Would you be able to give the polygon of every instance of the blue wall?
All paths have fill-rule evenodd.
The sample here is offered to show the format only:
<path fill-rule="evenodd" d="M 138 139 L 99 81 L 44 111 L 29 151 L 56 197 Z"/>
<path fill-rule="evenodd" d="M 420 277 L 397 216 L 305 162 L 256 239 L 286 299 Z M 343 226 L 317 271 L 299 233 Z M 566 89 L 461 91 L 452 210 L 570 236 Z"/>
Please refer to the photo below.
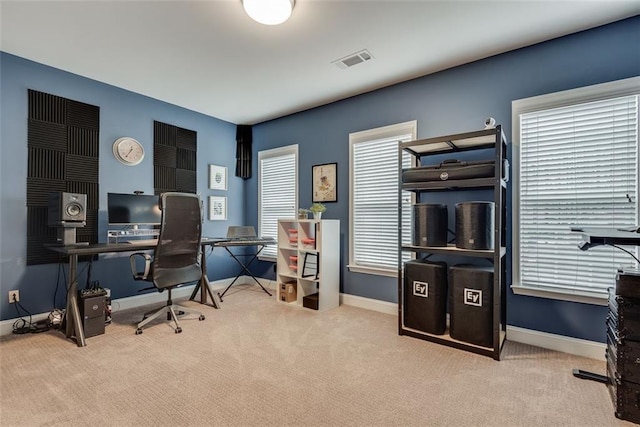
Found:
<path fill-rule="evenodd" d="M 106 205 L 108 192 L 130 193 L 141 189 L 147 194 L 153 194 L 153 121 L 157 120 L 197 132 L 197 189 L 206 204 L 208 195 L 224 195 L 228 197 L 228 221 L 204 221 L 204 235 L 225 236 L 227 224 L 245 224 L 244 187 L 243 180 L 234 176 L 235 164 L 235 124 L 226 122 L 131 92 L 32 62 L 6 53 L 0 53 L 1 162 L 0 167 L 0 297 L 0 316 L 2 320 L 16 317 L 16 312 L 8 303 L 8 291 L 14 289 L 20 290 L 20 303 L 32 313 L 49 312 L 53 307 L 54 292 L 58 278 L 58 265 L 25 266 L 26 246 L 27 104 L 27 90 L 32 89 L 95 105 L 100 107 L 100 139 L 99 184 L 100 194 L 99 241 L 107 241 Z M 93 279 L 98 279 L 103 287 L 111 288 L 113 299 L 134 295 L 144 286 L 132 280 L 127 255 L 113 254 L 93 263 Z M 120 136 L 134 137 L 144 145 L 147 155 L 140 165 L 133 167 L 121 165 L 112 155 L 112 144 Z M 236 276 L 238 266 L 220 249 L 216 249 L 208 259 L 208 272 L 211 280 Z M 208 167 L 210 163 L 227 166 L 229 173 L 228 192 L 208 190 Z M 56 299 L 57 308 L 64 307 L 63 277 Z M 78 283 L 83 286 L 86 279 L 81 276 Z"/>
<path fill-rule="evenodd" d="M 203 197 L 216 194 L 229 196 L 229 222 L 205 222 L 205 235 L 223 235 L 230 224 L 257 225 L 257 151 L 299 143 L 300 207 L 311 205 L 311 167 L 315 164 L 338 162 L 338 202 L 328 204 L 327 217 L 341 219 L 341 289 L 344 293 L 393 302 L 397 300 L 396 279 L 348 272 L 345 266 L 348 260 L 349 133 L 411 120 L 418 120 L 418 137 L 422 138 L 479 129 L 487 116 L 495 117 L 511 140 L 511 100 L 640 75 L 640 16 L 479 61 L 321 107 L 254 126 L 254 176 L 245 182 L 233 176 L 235 148 L 235 125 L 120 89 L 0 52 L 0 149 L 0 320 L 16 317 L 6 298 L 8 290 L 19 288 L 23 305 L 34 313 L 48 312 L 53 306 L 53 294 L 57 278 L 56 265 L 25 267 L 26 243 L 27 98 L 27 89 L 33 89 L 99 106 L 101 110 L 100 149 L 100 239 L 106 239 L 106 192 L 153 191 L 152 160 L 149 155 L 142 164 L 133 168 L 120 165 L 111 155 L 111 144 L 118 136 L 131 136 L 143 142 L 148 153 L 152 152 L 153 119 L 198 131 L 198 189 Z M 606 307 L 513 295 L 508 291 L 508 325 L 603 342 Z M 131 281 L 127 257 L 113 256 L 94 263 L 94 276 L 113 291 L 114 298 L 134 295 L 140 286 Z M 238 268 L 222 252 L 214 251 L 207 261 L 211 280 L 235 276 Z M 229 167 L 229 190 L 225 193 L 207 190 L 207 166 L 211 162 Z M 256 266 L 262 276 L 272 278 L 271 264 L 261 263 Z"/>
<path fill-rule="evenodd" d="M 349 272 L 347 268 L 349 241 L 349 146 L 348 141 L 349 133 L 411 120 L 418 120 L 418 138 L 424 138 L 481 129 L 485 118 L 491 116 L 503 125 L 506 134 L 511 141 L 511 104 L 513 100 L 640 75 L 640 16 L 496 56 L 293 115 L 263 123 L 254 127 L 254 147 L 256 151 L 295 143 L 299 144 L 299 207 L 311 205 L 311 188 L 310 175 L 313 164 L 338 162 L 338 202 L 328 204 L 325 217 L 341 219 L 342 284 L 341 291 L 345 293 L 397 303 L 397 279 Z M 508 324 L 551 333 L 604 342 L 606 307 L 514 295 L 508 290 Z M 249 223 L 257 223 L 257 212 L 251 209 L 257 202 L 257 181 L 255 177 L 248 182 L 246 193 Z"/>

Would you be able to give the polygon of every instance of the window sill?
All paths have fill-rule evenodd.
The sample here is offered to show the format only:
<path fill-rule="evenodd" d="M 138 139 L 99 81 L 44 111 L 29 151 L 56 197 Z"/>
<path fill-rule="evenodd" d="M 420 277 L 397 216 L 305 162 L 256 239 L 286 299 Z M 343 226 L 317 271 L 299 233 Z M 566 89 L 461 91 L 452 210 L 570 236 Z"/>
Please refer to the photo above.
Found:
<path fill-rule="evenodd" d="M 260 261 L 269 262 L 273 262 L 273 263 L 277 262 L 277 258 L 274 256 L 259 256 L 256 258 Z"/>
<path fill-rule="evenodd" d="M 347 265 L 350 272 L 351 272 L 376 275 L 397 278 L 398 274 L 397 270 L 386 269 L 370 267 L 366 267 L 355 265 Z"/>
<path fill-rule="evenodd" d="M 512 285 L 511 288 L 514 294 L 518 295 L 531 296 L 565 301 L 570 302 L 575 302 L 594 305 L 604 306 L 608 305 L 608 297 L 609 296 L 597 293 L 576 293 L 564 292 L 557 290 L 548 290 L 537 288 L 532 288 L 521 286 Z"/>

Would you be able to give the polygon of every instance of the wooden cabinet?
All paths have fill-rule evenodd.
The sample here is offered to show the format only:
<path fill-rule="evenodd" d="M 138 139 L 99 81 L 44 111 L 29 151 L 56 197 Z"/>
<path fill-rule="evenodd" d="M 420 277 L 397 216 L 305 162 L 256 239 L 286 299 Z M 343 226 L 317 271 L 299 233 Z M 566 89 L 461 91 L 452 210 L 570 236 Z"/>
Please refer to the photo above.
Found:
<path fill-rule="evenodd" d="M 332 219 L 318 220 L 306 220 L 282 219 L 278 222 L 277 272 L 277 301 L 320 311 L 339 307 L 340 273 L 339 220 Z"/>
<path fill-rule="evenodd" d="M 398 282 L 399 334 L 418 338 L 492 357 L 499 361 L 501 350 L 506 339 L 506 204 L 508 169 L 506 160 L 507 144 L 501 125 L 491 129 L 406 142 L 399 144 L 399 165 L 401 180 L 398 200 L 400 216 Z M 448 263 L 450 271 L 453 264 L 481 264 L 486 272 L 489 263 L 493 279 L 485 286 L 489 291 L 488 307 L 491 311 L 488 324 L 489 339 L 478 345 L 471 340 L 464 341 L 452 338 L 450 331 L 451 305 L 457 300 L 449 295 L 449 319 L 444 333 L 439 335 L 408 327 L 405 322 L 405 311 L 403 305 L 405 290 L 403 275 L 403 254 L 405 259 L 408 252 L 418 258 L 433 260 L 433 257 Z M 450 214 L 454 209 L 456 202 L 468 202 L 480 198 L 494 203 L 493 226 L 493 249 L 464 249 L 453 243 L 440 246 L 415 246 L 416 241 L 403 241 L 401 232 L 403 203 L 407 191 L 412 192 L 416 203 L 428 202 L 448 205 Z M 405 172 L 423 172 L 417 168 L 410 171 L 403 168 L 403 156 L 411 155 L 417 164 L 428 169 L 433 165 L 447 165 L 452 159 L 461 160 L 470 151 L 475 151 L 473 157 L 481 162 L 487 161 L 494 164 L 491 174 L 478 177 L 466 177 L 463 173 L 458 180 L 442 173 L 435 179 L 411 180 L 405 179 Z M 449 214 L 448 229 L 455 228 L 455 219 Z"/>

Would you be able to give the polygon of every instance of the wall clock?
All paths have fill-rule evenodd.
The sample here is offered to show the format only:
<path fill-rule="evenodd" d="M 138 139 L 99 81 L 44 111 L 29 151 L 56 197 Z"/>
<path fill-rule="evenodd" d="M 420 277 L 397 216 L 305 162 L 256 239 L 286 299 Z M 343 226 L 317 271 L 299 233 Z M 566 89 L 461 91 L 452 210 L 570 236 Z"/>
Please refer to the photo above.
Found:
<path fill-rule="evenodd" d="M 113 154 L 117 160 L 126 165 L 132 166 L 141 163 L 144 157 L 144 148 L 140 142 L 130 137 L 121 137 L 114 142 L 113 147 Z"/>

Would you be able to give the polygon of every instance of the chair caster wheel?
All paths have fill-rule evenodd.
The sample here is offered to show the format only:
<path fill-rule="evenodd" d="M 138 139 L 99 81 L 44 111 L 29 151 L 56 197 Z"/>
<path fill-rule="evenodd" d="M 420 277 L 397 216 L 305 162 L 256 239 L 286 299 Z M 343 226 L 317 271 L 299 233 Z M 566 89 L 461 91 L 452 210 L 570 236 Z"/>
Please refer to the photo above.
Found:
<path fill-rule="evenodd" d="M 200 321 L 205 320 L 205 316 L 204 315 L 200 315 L 199 318 Z"/>
<path fill-rule="evenodd" d="M 182 331 L 181 327 L 177 327 L 175 330 L 176 335 L 177 334 L 182 332 Z"/>
<path fill-rule="evenodd" d="M 140 328 L 138 328 L 137 330 L 136 328 L 135 334 L 138 335 L 142 334 L 143 332 L 144 331 Z"/>

